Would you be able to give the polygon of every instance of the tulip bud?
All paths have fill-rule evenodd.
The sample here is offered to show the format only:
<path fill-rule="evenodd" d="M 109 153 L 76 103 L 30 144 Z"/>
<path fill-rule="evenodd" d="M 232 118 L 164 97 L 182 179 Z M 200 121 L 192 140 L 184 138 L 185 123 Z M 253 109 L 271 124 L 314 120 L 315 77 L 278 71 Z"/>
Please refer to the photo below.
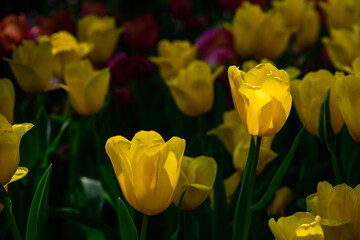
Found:
<path fill-rule="evenodd" d="M 157 132 L 151 131 L 141 131 L 135 134 L 131 141 L 121 136 L 112 137 L 106 142 L 105 149 L 111 161 L 116 175 L 123 193 L 127 201 L 137 210 L 147 215 L 156 215 L 163 211 L 170 205 L 173 200 L 180 173 L 183 156 L 185 148 L 185 140 L 177 137 L 172 137 L 169 141 L 165 142 L 161 136 Z"/>
<path fill-rule="evenodd" d="M 181 196 L 184 194 L 181 204 L 181 209 L 186 210 L 192 210 L 200 206 L 206 199 L 209 195 L 212 189 L 213 185 L 215 181 L 217 169 L 217 165 L 214 159 L 210 157 L 201 156 L 194 158 L 184 156 L 181 167 L 181 171 L 174 200 L 174 204 L 178 207 Z"/>

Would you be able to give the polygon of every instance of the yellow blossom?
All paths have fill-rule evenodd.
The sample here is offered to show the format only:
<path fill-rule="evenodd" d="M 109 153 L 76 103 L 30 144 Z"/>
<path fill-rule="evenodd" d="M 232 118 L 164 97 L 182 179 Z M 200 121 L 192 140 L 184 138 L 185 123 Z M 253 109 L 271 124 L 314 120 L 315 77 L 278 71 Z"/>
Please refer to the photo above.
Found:
<path fill-rule="evenodd" d="M 0 114 L 2 114 L 12 125 L 13 121 L 14 115 L 15 95 L 15 92 L 14 87 L 12 83 L 9 79 L 3 78 L 4 79 L 0 79 Z"/>
<path fill-rule="evenodd" d="M 273 200 L 267 208 L 267 214 L 270 216 L 283 216 L 285 215 L 285 211 L 288 206 L 292 200 L 292 198 L 293 198 L 291 189 L 285 186 L 277 190 L 276 192 Z"/>
<path fill-rule="evenodd" d="M 111 161 L 116 175 L 123 193 L 127 201 L 137 210 L 147 215 L 156 215 L 163 211 L 170 205 L 173 200 L 180 173 L 183 156 L 185 148 L 185 140 L 177 137 L 172 137 L 169 141 L 165 142 L 159 133 L 152 131 L 141 131 L 135 134 L 131 141 L 121 136 L 112 137 L 106 142 L 105 149 Z"/>
<path fill-rule="evenodd" d="M 321 1 L 319 4 L 325 13 L 326 17 L 326 22 L 329 28 L 344 28 L 351 29 L 354 24 L 358 23 L 360 15 L 360 2 L 357 0 L 329 0 L 325 2 Z"/>
<path fill-rule="evenodd" d="M 95 15 L 88 15 L 78 20 L 78 36 L 80 41 L 92 43 L 94 47 L 92 51 L 89 53 L 88 58 L 94 63 L 98 64 L 105 63 L 110 58 L 114 51 L 120 34 L 122 29 L 118 28 L 117 30 L 115 23 L 115 18 L 111 17 L 98 17 Z"/>
<path fill-rule="evenodd" d="M 213 185 L 215 181 L 217 169 L 217 165 L 214 159 L 210 157 L 202 156 L 195 158 L 184 156 L 181 167 L 181 171 L 174 199 L 174 204 L 178 206 L 181 196 L 185 192 L 181 205 L 181 209 L 186 210 L 192 210 L 196 208 L 202 204 L 206 199 L 209 195 L 212 189 Z"/>

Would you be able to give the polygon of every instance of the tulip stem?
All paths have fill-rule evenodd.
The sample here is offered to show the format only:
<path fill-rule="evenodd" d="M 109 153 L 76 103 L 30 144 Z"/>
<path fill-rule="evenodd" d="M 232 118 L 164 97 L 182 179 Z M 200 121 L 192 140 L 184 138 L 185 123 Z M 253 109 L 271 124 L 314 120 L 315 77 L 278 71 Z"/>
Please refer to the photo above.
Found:
<path fill-rule="evenodd" d="M 334 172 L 335 178 L 337 183 L 339 184 L 343 183 L 343 179 L 341 175 L 340 169 L 336 156 L 334 152 L 331 152 L 331 164 Z"/>
<path fill-rule="evenodd" d="M 145 214 L 143 216 L 142 225 L 141 229 L 140 240 L 144 240 L 146 239 L 146 235 L 148 222 L 149 216 Z"/>
<path fill-rule="evenodd" d="M 245 172 L 242 179 L 239 195 L 235 212 L 234 220 L 233 233 L 233 239 L 249 239 L 249 235 L 251 223 L 252 212 L 250 208 L 252 205 L 253 195 L 257 169 L 259 155 L 261 142 L 261 136 L 258 136 L 256 140 L 255 147 L 252 153 L 249 151 L 250 158 L 247 162 Z"/>

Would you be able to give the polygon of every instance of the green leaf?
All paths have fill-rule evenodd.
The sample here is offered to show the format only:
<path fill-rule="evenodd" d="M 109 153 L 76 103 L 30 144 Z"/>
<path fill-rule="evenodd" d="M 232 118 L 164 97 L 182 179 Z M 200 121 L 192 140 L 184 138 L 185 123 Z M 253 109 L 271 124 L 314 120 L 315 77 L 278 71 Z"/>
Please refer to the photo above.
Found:
<path fill-rule="evenodd" d="M 134 223 L 125 205 L 119 196 L 117 203 L 117 212 L 119 224 L 119 228 L 120 234 L 122 240 L 137 240 L 138 238 L 138 234 Z"/>
<path fill-rule="evenodd" d="M 45 172 L 42 177 L 38 185 L 33 198 L 30 208 L 27 225 L 26 240 L 35 240 L 39 239 L 39 233 L 41 230 L 40 221 L 43 219 L 44 215 L 44 200 L 47 195 L 47 194 L 52 167 L 52 165 L 50 165 Z"/>
<path fill-rule="evenodd" d="M 178 221 L 177 229 L 176 230 L 171 237 L 170 240 L 176 240 L 178 237 L 180 231 L 181 225 L 181 206 L 183 198 L 186 192 L 187 191 L 184 191 L 180 198 L 178 206 L 177 216 L 179 218 L 177 219 Z"/>
<path fill-rule="evenodd" d="M 22 239 L 19 231 L 14 217 L 11 211 L 11 202 L 10 197 L 9 197 L 7 192 L 0 182 L 0 203 L 4 205 L 4 210 L 9 220 L 10 226 L 11 232 L 12 230 L 13 239 L 16 240 L 20 240 Z"/>
<path fill-rule="evenodd" d="M 263 196 L 260 201 L 251 207 L 251 210 L 257 210 L 262 208 L 267 205 L 267 204 L 272 198 L 275 193 L 289 166 L 292 160 L 299 141 L 305 129 L 305 127 L 303 127 L 299 132 L 294 141 L 293 144 L 283 162 L 274 176 L 267 190 Z"/>
<path fill-rule="evenodd" d="M 327 96 L 324 102 L 322 103 L 320 112 L 319 121 L 319 130 L 320 138 L 324 141 L 329 152 L 334 152 L 336 148 L 336 136 L 332 127 L 331 121 L 330 108 L 330 89 L 327 94 Z"/>
<path fill-rule="evenodd" d="M 112 228 L 98 220 L 92 217 L 88 216 L 82 215 L 78 210 L 70 208 L 61 208 L 55 209 L 51 208 L 47 208 L 46 211 L 47 213 L 60 217 L 64 219 L 72 222 L 86 227 L 100 230 L 106 235 L 107 239 L 119 239 L 120 237 L 118 233 Z"/>

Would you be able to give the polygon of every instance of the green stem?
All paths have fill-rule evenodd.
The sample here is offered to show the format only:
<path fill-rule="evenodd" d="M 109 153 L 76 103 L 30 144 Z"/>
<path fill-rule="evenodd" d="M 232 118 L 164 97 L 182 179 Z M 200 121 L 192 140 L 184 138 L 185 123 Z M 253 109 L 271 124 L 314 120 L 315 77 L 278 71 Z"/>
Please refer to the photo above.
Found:
<path fill-rule="evenodd" d="M 237 204 L 234 218 L 233 235 L 233 240 L 238 239 L 248 239 L 251 224 L 251 220 L 252 212 L 250 208 L 252 205 L 252 201 L 256 176 L 257 166 L 260 149 L 261 141 L 261 136 L 258 136 L 257 139 L 252 157 L 250 161 L 246 163 L 246 168 L 250 167 L 250 169 L 246 169 L 242 180 L 241 187 L 239 194 L 239 198 Z M 239 219 L 240 216 L 243 219 Z"/>
<path fill-rule="evenodd" d="M 334 172 L 335 178 L 337 183 L 339 184 L 343 183 L 343 182 L 342 178 L 343 179 L 341 175 L 340 169 L 336 156 L 334 152 L 331 152 L 331 164 Z"/>
<path fill-rule="evenodd" d="M 148 222 L 149 216 L 145 214 L 143 216 L 142 225 L 141 229 L 140 240 L 144 240 L 146 239 L 146 235 Z"/>

